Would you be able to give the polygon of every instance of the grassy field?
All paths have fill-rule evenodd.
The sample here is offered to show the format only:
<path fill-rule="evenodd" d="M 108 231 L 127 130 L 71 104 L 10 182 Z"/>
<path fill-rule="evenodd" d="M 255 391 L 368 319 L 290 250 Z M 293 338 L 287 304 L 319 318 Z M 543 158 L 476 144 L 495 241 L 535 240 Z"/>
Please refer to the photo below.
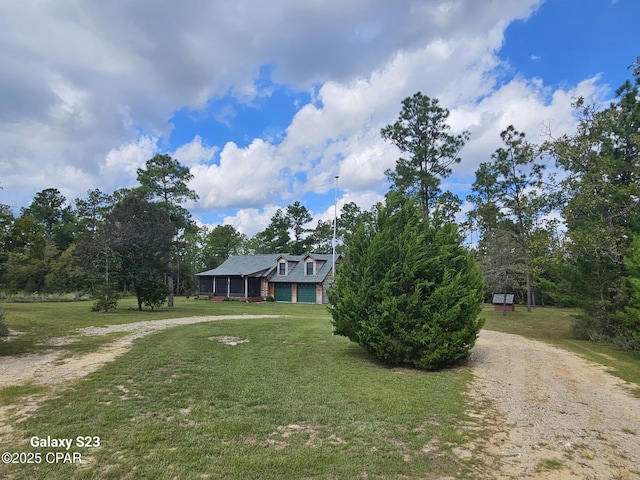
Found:
<path fill-rule="evenodd" d="M 2 451 L 49 452 L 61 449 L 29 447 L 30 437 L 74 438 L 81 436 L 100 437 L 99 448 L 70 448 L 82 454 L 82 464 L 48 464 L 44 458 L 40 465 L 0 465 L 0 475 L 18 479 L 122 478 L 335 479 L 380 478 L 473 478 L 477 460 L 464 453 L 479 432 L 459 428 L 468 420 L 466 390 L 472 374 L 466 366 L 433 374 L 385 367 L 372 360 L 358 346 L 341 337 L 332 337 L 326 306 L 220 303 L 179 299 L 174 310 L 153 313 L 128 311 L 124 303 L 116 314 L 89 313 L 89 304 L 3 304 L 10 328 L 25 332 L 21 350 L 38 349 L 36 339 L 69 335 L 77 327 L 162 318 L 217 314 L 287 314 L 287 318 L 217 322 L 172 328 L 135 342 L 131 350 L 104 368 L 54 394 L 28 420 L 20 424 L 20 434 L 14 445 L 3 445 Z M 15 401 L 35 387 L 0 389 L 0 399 Z M 249 341 L 232 347 L 209 338 L 224 335 L 241 337 Z"/>

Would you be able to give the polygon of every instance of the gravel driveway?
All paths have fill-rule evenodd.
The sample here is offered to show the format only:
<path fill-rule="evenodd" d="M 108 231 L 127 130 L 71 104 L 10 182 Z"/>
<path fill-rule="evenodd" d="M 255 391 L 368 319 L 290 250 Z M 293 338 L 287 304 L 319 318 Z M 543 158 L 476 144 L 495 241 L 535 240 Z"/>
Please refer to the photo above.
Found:
<path fill-rule="evenodd" d="M 518 336 L 490 331 L 482 331 L 470 360 L 476 379 L 470 392 L 478 404 L 487 408 L 479 414 L 493 431 L 493 436 L 487 439 L 484 450 L 497 469 L 491 473 L 490 478 L 609 479 L 640 479 L 640 398 L 634 397 L 625 383 L 606 372 L 604 367 L 587 361 L 576 355 L 555 347 Z"/>

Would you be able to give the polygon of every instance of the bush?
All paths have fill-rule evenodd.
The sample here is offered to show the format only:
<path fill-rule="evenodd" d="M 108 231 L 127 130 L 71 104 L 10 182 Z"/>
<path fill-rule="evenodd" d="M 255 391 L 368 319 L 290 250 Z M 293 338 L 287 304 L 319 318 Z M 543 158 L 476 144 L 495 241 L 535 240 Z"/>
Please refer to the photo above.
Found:
<path fill-rule="evenodd" d="M 119 293 L 115 287 L 111 287 L 105 285 L 96 290 L 94 297 L 96 301 L 91 308 L 92 311 L 99 311 L 107 313 L 116 309 L 119 297 L 120 297 Z"/>
<path fill-rule="evenodd" d="M 9 335 L 9 330 L 5 322 L 5 312 L 2 310 L 0 310 L 0 337 L 4 337 Z"/>
<path fill-rule="evenodd" d="M 140 309 L 143 304 L 150 307 L 153 311 L 156 307 L 160 307 L 167 299 L 168 295 L 168 287 L 162 282 L 151 279 L 144 279 L 138 281 L 135 286 L 139 309 Z"/>
<path fill-rule="evenodd" d="M 432 370 L 456 363 L 468 357 L 483 323 L 478 317 L 481 310 L 483 287 L 480 271 L 471 254 L 463 245 L 455 224 L 439 224 L 422 219 L 421 213 L 413 201 L 403 199 L 395 204 L 382 207 L 374 220 L 361 226 L 353 236 L 348 249 L 337 273 L 335 286 L 328 292 L 336 333 L 350 338 L 383 362 L 395 365 L 405 365 L 428 370 Z"/>

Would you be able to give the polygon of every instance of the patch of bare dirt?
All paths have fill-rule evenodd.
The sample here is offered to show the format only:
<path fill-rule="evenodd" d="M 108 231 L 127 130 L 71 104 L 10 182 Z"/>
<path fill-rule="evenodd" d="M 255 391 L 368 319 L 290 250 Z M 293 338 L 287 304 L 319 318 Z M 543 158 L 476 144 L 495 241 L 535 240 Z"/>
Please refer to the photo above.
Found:
<path fill-rule="evenodd" d="M 518 336 L 489 331 L 482 331 L 470 360 L 476 379 L 470 394 L 476 401 L 475 420 L 483 422 L 492 433 L 480 450 L 492 469 L 486 473 L 487 478 L 504 479 L 538 478 L 543 479 L 640 479 L 640 399 L 633 396 L 625 383 L 608 373 L 605 368 L 564 350 Z"/>
<path fill-rule="evenodd" d="M 213 341 L 217 341 L 226 345 L 234 346 L 243 343 L 247 343 L 250 341 L 247 339 L 242 337 L 228 336 L 215 336 L 207 338 Z"/>

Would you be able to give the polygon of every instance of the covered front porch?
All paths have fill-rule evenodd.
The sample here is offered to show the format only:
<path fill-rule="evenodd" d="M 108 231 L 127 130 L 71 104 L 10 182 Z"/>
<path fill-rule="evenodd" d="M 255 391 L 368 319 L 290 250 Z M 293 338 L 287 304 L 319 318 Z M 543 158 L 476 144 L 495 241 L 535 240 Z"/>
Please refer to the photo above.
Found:
<path fill-rule="evenodd" d="M 250 301 L 255 301 L 264 300 L 267 295 L 267 281 L 264 277 L 240 276 L 229 275 L 227 276 L 203 276 L 199 277 L 199 288 L 198 297 L 216 300 L 222 300 L 226 298 L 243 299 Z"/>

